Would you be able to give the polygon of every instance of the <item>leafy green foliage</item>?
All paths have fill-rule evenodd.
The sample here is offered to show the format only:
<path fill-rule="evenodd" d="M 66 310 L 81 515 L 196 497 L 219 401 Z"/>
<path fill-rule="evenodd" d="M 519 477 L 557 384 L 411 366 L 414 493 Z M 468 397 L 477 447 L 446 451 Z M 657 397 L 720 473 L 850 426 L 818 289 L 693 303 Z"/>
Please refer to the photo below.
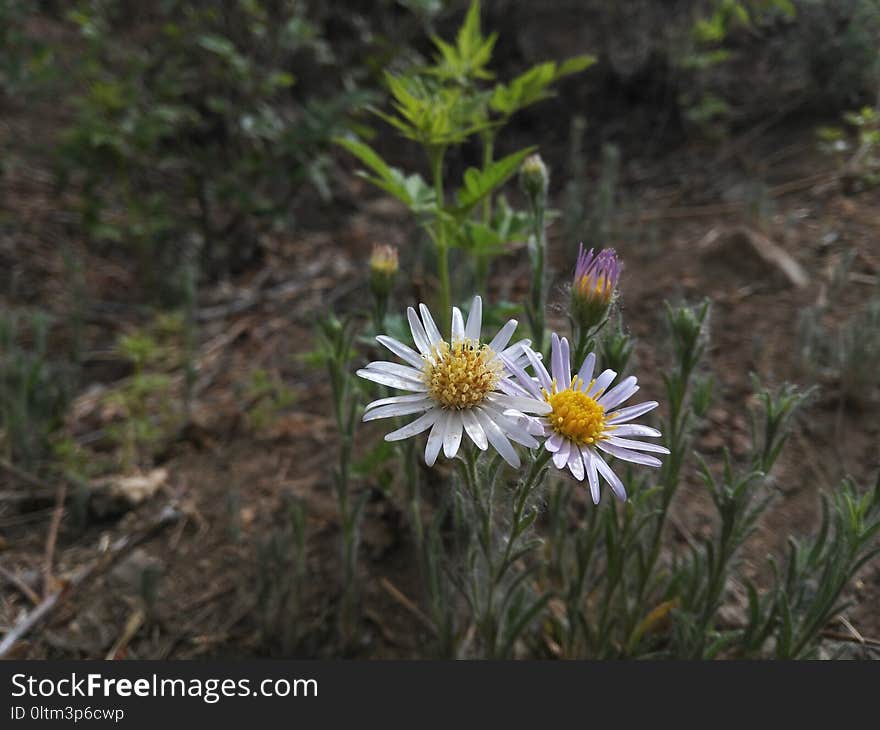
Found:
<path fill-rule="evenodd" d="M 525 157 L 532 152 L 535 148 L 525 148 L 498 160 L 492 162 L 484 169 L 470 167 L 465 171 L 462 185 L 456 194 L 458 206 L 457 214 L 461 216 L 467 215 L 475 206 L 502 185 L 516 173 Z"/>
<path fill-rule="evenodd" d="M 533 148 L 520 150 L 495 161 L 494 146 L 496 136 L 514 113 L 551 95 L 553 86 L 565 77 L 583 71 L 595 61 L 585 54 L 560 63 L 543 62 L 506 83 L 496 82 L 490 64 L 498 35 L 482 33 L 479 0 L 473 0 L 454 41 L 448 42 L 436 36 L 432 38 L 436 51 L 433 64 L 416 66 L 399 73 L 386 73 L 386 84 L 390 95 L 391 111 L 371 110 L 404 137 L 420 144 L 430 165 L 430 184 L 416 173 L 406 174 L 386 163 L 377 152 L 360 140 L 342 139 L 338 141 L 371 171 L 365 176 L 374 184 L 403 202 L 425 227 L 437 250 L 441 293 L 441 316 L 447 317 L 452 294 L 448 270 L 448 249 L 462 248 L 471 256 L 478 285 L 484 285 L 490 260 L 529 229 L 513 214 L 493 215 L 497 195 Z M 458 189 L 447 197 L 443 158 L 450 147 L 459 146 L 477 134 L 483 147 L 482 165 L 468 168 Z"/>
<path fill-rule="evenodd" d="M 820 633 L 829 622 L 847 608 L 841 595 L 858 570 L 880 553 L 876 538 L 880 532 L 880 478 L 873 489 L 862 493 L 850 480 L 845 480 L 836 494 L 830 499 L 823 495 L 820 526 L 816 534 L 807 540 L 790 539 L 787 564 L 783 572 L 777 569 L 774 589 L 765 601 L 759 601 L 753 588 L 750 595 L 750 619 L 745 636 L 752 650 L 760 650 L 771 633 L 775 635 L 775 655 L 783 659 L 816 658 Z"/>
<path fill-rule="evenodd" d="M 116 348 L 119 355 L 130 362 L 134 369 L 132 375 L 112 388 L 104 398 L 106 405 L 116 412 L 116 418 L 107 427 L 107 433 L 119 448 L 119 465 L 127 470 L 150 462 L 156 450 L 180 422 L 182 415 L 176 407 L 173 395 L 173 379 L 168 370 L 175 365 L 178 355 L 177 343 L 173 339 L 173 331 L 169 333 L 160 326 L 157 331 L 140 330 L 119 337 Z"/>
<path fill-rule="evenodd" d="M 552 96 L 551 86 L 564 77 L 584 71 L 595 63 L 595 57 L 588 55 L 582 55 L 570 59 L 560 64 L 553 62 L 542 63 L 517 76 L 508 84 L 498 84 L 492 89 L 489 104 L 491 110 L 505 117 L 509 116 L 526 107 Z"/>
<path fill-rule="evenodd" d="M 200 253 L 202 273 L 215 274 L 255 255 L 259 230 L 288 216 L 292 199 L 306 184 L 329 196 L 326 152 L 333 137 L 346 129 L 348 109 L 367 98 L 357 90 L 320 98 L 297 93 L 296 65 L 303 57 L 328 66 L 334 59 L 301 5 L 239 0 L 219 6 L 182 1 L 164 2 L 147 2 L 151 20 L 134 34 L 125 13 L 110 3 L 80 3 L 67 16 L 79 29 L 86 47 L 78 64 L 73 119 L 60 148 L 63 176 L 83 193 L 82 220 L 88 235 L 97 242 L 119 243 L 135 249 L 154 283 L 172 281 L 166 274 L 177 267 L 190 249 Z"/>
<path fill-rule="evenodd" d="M 705 79 L 706 73 L 732 59 L 733 52 L 724 44 L 735 33 L 754 29 L 764 23 L 769 23 L 780 17 L 790 19 L 796 15 L 796 9 L 791 0 L 773 0 L 766 2 L 759 0 L 712 0 L 703 13 L 696 17 L 690 31 L 690 37 L 682 39 L 681 48 L 673 57 L 673 64 L 683 75 L 679 103 L 689 121 L 709 136 L 718 136 L 729 118 L 730 106 L 723 94 L 711 88 Z"/>
<path fill-rule="evenodd" d="M 427 147 L 445 147 L 465 141 L 468 137 L 484 128 L 487 122 L 479 117 L 480 100 L 467 94 L 458 87 L 441 86 L 422 76 L 401 76 L 388 72 L 386 76 L 386 82 L 396 114 L 388 114 L 376 109 L 372 111 L 395 128 L 405 137 Z"/>
<path fill-rule="evenodd" d="M 757 395 L 751 451 L 744 464 L 737 465 L 726 450 L 719 465 L 699 457 L 699 472 L 715 510 L 716 529 L 698 540 L 689 538 L 689 553 L 661 566 L 656 559 L 659 536 L 668 522 L 667 509 L 677 491 L 689 441 L 687 435 L 705 410 L 693 373 L 698 370 L 706 348 L 708 307 L 668 308 L 667 318 L 675 345 L 675 363 L 668 381 L 670 415 L 662 430 L 670 450 L 655 486 L 646 480 L 629 479 L 635 486 L 626 504 L 591 507 L 577 528 L 572 526 L 572 491 L 562 483 L 552 492 L 549 505 L 548 563 L 543 578 L 561 602 L 547 618 L 546 640 L 556 656 L 601 658 L 638 657 L 710 658 L 725 657 L 768 657 L 801 658 L 815 656 L 826 625 L 844 608 L 841 597 L 856 572 L 877 554 L 877 536 L 880 531 L 880 490 L 863 493 L 846 481 L 832 499 L 823 498 L 823 518 L 818 533 L 808 540 L 792 540 L 786 570 L 775 569 L 776 580 L 762 593 L 738 572 L 739 555 L 775 494 L 771 474 L 796 414 L 811 394 L 786 386 L 771 392 L 755 381 Z M 747 621 L 738 626 L 722 620 L 720 612 L 732 581 L 745 584 L 748 595 Z"/>
<path fill-rule="evenodd" d="M 471 3 L 463 23 L 457 34 L 455 45 L 448 43 L 436 36 L 431 38 L 437 50 L 434 66 L 426 68 L 425 72 L 446 81 L 453 82 L 465 87 L 469 86 L 473 80 L 491 80 L 495 75 L 487 68 L 491 59 L 493 50 L 498 37 L 498 33 L 493 33 L 486 37 L 482 36 L 479 1 Z"/>
<path fill-rule="evenodd" d="M 365 173 L 361 174 L 372 183 L 405 204 L 415 214 L 419 215 L 436 211 L 436 197 L 434 191 L 418 173 L 407 176 L 397 168 L 391 167 L 373 150 L 363 142 L 352 138 L 339 138 L 337 142 L 354 155 L 375 174 L 371 176 Z"/>

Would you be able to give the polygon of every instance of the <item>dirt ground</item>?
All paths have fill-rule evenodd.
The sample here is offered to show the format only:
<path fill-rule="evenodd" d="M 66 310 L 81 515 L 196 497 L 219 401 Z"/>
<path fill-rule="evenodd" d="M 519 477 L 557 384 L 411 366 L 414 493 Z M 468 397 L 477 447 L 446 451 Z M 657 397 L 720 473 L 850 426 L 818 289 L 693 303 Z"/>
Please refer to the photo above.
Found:
<path fill-rule="evenodd" d="M 421 291 L 430 292 L 432 275 L 405 253 L 415 234 L 405 212 L 352 177 L 348 169 L 339 177 L 343 192 L 334 204 L 303 213 L 303 229 L 287 237 L 266 237 L 260 266 L 200 291 L 198 375 L 192 421 L 161 450 L 154 465 L 167 471 L 159 491 L 134 508 L 79 526 L 70 509 L 62 511 L 52 574 L 63 605 L 17 647 L 17 656 L 32 658 L 168 658 L 269 656 L 278 648 L 261 630 L 256 608 L 261 571 L 258 546 L 283 524 L 283 502 L 290 494 L 302 500 L 308 513 L 308 626 L 300 656 L 421 657 L 428 630 L 420 616 L 418 575 L 401 500 L 385 493 L 375 477 L 358 478 L 357 489 L 369 491 L 360 556 L 364 587 L 362 619 L 354 642 L 343 650 L 337 645 L 334 613 L 339 591 L 338 520 L 330 478 L 335 436 L 324 372 L 308 367 L 301 356 L 310 349 L 317 313 L 351 311 L 365 295 L 364 263 L 374 241 L 399 245 Z M 880 199 L 876 192 L 846 193 L 830 160 L 816 153 L 811 126 L 790 120 L 715 148 L 698 142 L 665 155 L 631 156 L 625 146 L 613 242 L 624 262 L 621 303 L 626 328 L 638 338 L 634 367 L 646 396 L 663 401 L 660 371 L 671 360 L 662 322 L 662 302 L 712 298 L 710 367 L 717 380 L 716 400 L 693 445 L 711 459 L 726 447 L 739 457 L 747 449 L 752 371 L 771 383 L 810 383 L 800 358 L 799 321 L 805 307 L 828 301 L 828 325 L 843 322 L 865 301 L 880 270 Z M 5 306 L 41 306 L 57 316 L 53 337 L 63 339 L 69 298 L 62 249 L 69 244 L 84 257 L 89 306 L 86 318 L 87 368 L 68 428 L 82 439 L 102 427 L 100 389 L 129 374 L 108 350 L 119 333 L 146 322 L 134 263 L 119 252 L 97 257 L 71 235 L 70 201 L 57 196 L 50 169 L 30 164 L 10 166 L 1 183 L 4 228 L 0 238 L 0 270 Z M 861 403 L 843 403 L 834 382 L 824 382 L 800 418 L 776 471 L 778 494 L 743 556 L 747 576 L 766 576 L 768 555 L 782 556 L 787 536 L 807 534 L 816 524 L 820 491 L 831 491 L 846 474 L 867 488 L 880 469 L 880 405 L 874 392 Z M 40 597 L 57 484 L 41 484 L 37 501 L 0 500 L 0 631 L 5 633 Z M 256 368 L 277 374 L 297 399 L 265 428 L 254 431 L 242 414 L 242 384 Z M 674 506 L 675 530 L 666 537 L 672 550 L 712 528 L 710 501 L 691 469 Z M 852 584 L 846 618 L 864 637 L 880 638 L 880 566 L 874 562 Z M 527 289 L 526 253 L 519 248 L 497 262 L 489 296 L 515 299 Z M 572 268 L 572 241 L 563 240 L 560 221 L 550 231 L 551 263 L 557 277 L 550 304 L 558 303 Z M 754 253 L 752 237 L 771 240 L 801 266 L 808 279 L 798 287 L 780 268 Z M 154 521 L 170 503 L 179 514 L 105 570 L 101 561 Z M 830 277 L 847 249 L 856 252 L 842 294 L 829 298 Z M 158 575 L 155 604 L 145 613 L 140 598 L 147 569 Z M 747 192 L 757 178 L 765 185 L 766 214 L 757 216 Z M 4 121 L 4 147 L 25 129 L 28 119 Z M 20 487 L 15 475 L 0 469 L 0 495 Z M 564 150 L 544 150 L 552 169 L 564 169 Z M 78 588 L 77 571 L 97 565 L 96 576 Z M 553 194 L 560 209 L 563 179 L 554 178 Z M 363 428 L 359 440 L 361 449 L 376 432 Z M 729 610 L 737 610 L 737 592 L 732 589 Z"/>

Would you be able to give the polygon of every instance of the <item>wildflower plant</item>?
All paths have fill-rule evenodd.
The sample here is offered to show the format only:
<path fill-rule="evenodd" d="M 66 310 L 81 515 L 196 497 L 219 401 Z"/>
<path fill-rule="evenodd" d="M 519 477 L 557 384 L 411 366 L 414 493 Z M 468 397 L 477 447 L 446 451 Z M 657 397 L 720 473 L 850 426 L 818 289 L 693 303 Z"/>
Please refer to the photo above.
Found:
<path fill-rule="evenodd" d="M 339 140 L 368 168 L 371 181 L 407 205 L 428 232 L 438 256 L 439 309 L 408 306 L 405 319 L 386 314 L 393 255 L 377 250 L 370 264 L 370 289 L 383 314 L 372 313 L 376 339 L 345 336 L 331 367 L 334 393 L 349 392 L 342 400 L 334 396 L 341 437 L 340 474 L 353 453 L 356 415 L 366 423 L 392 421 L 382 431 L 369 424 L 358 431 L 397 445 L 382 457 L 398 462 L 385 494 L 404 499 L 423 590 L 414 600 L 436 639 L 430 651 L 444 657 L 685 658 L 815 656 L 852 577 L 875 554 L 880 522 L 877 491 L 867 494 L 848 481 L 825 506 L 819 535 L 793 543 L 783 567 L 774 561 L 774 578 L 757 587 L 741 574 L 740 559 L 767 508 L 778 495 L 776 465 L 811 391 L 785 385 L 771 390 L 755 380 L 752 439 L 747 455 L 734 457 L 726 449 L 717 464 L 694 452 L 692 435 L 709 411 L 715 391 L 709 365 L 710 301 L 664 307 L 670 347 L 656 382 L 629 374 L 634 346 L 616 303 L 626 292 L 622 261 L 611 247 L 579 248 L 566 305 L 568 331 L 547 332 L 547 167 L 528 149 L 495 161 L 494 136 L 516 109 L 545 97 L 555 79 L 588 65 L 589 60 L 539 66 L 508 84 L 494 84 L 489 64 L 496 35 L 483 36 L 475 1 L 454 43 L 433 39 L 438 50 L 434 62 L 387 78 L 394 111 L 376 113 L 425 150 L 433 181 L 393 168 L 359 139 Z M 529 238 L 530 293 L 520 305 L 531 337 L 514 341 L 517 319 L 501 320 L 484 295 L 488 258 L 519 234 Z M 668 540 L 684 482 L 702 484 L 714 512 L 712 529 L 679 551 Z M 447 197 L 444 162 L 446 152 L 474 135 L 482 141 L 483 167 L 468 169 L 457 193 Z M 455 281 L 473 281 L 475 294 L 464 314 L 451 287 L 451 248 L 471 253 L 470 271 L 456 271 Z M 517 170 L 529 210 L 517 218 L 494 193 Z M 749 615 L 736 625 L 720 618 L 733 586 L 746 586 Z M 348 497 L 339 501 L 344 532 L 352 523 Z M 491 339 L 483 339 L 484 320 L 501 327 Z M 355 379 L 368 402 L 362 410 L 354 397 Z M 359 342 L 373 349 L 367 354 L 352 351 Z M 615 498 L 601 499 L 603 482 Z M 381 347 L 395 358 L 377 359 Z M 357 357 L 363 366 L 344 370 Z M 630 400 L 643 389 L 646 400 Z"/>

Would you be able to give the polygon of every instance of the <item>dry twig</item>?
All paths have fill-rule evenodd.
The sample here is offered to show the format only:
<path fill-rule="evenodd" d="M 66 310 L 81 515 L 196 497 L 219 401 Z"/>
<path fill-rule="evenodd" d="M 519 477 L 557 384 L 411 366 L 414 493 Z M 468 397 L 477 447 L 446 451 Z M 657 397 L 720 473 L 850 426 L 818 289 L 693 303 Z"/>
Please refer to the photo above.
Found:
<path fill-rule="evenodd" d="M 57 492 L 55 505 L 47 537 L 45 553 L 43 576 L 43 597 L 46 598 L 54 586 L 53 569 L 54 554 L 57 541 L 57 537 L 63 515 L 65 502 L 67 491 L 67 484 L 63 481 L 59 486 Z"/>

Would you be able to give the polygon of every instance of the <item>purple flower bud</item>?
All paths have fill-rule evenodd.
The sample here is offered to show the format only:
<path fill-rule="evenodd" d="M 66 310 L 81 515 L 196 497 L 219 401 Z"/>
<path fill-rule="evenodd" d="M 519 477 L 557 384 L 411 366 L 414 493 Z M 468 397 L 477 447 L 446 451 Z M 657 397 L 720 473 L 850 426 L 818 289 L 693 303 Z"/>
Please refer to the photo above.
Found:
<path fill-rule="evenodd" d="M 583 328 L 591 328 L 599 325 L 603 321 L 614 298 L 619 280 L 620 272 L 620 264 L 614 249 L 604 249 L 595 254 L 593 249 L 586 251 L 581 243 L 571 291 L 571 314 L 576 323 Z"/>

